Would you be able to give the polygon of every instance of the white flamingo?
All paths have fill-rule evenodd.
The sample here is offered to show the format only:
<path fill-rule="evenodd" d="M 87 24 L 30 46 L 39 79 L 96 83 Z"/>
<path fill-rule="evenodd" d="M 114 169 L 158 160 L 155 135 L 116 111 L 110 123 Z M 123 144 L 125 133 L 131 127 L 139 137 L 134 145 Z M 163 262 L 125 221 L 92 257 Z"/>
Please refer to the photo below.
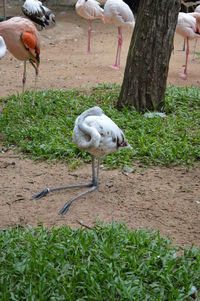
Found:
<path fill-rule="evenodd" d="M 180 74 L 181 78 L 186 79 L 187 79 L 187 67 L 188 63 L 189 47 L 189 40 L 194 39 L 200 38 L 200 35 L 198 31 L 199 26 L 200 22 L 200 14 L 198 13 L 179 13 L 178 18 L 177 26 L 176 27 L 176 31 L 177 33 L 185 38 L 187 43 L 186 52 L 186 58 L 184 72 Z"/>
<path fill-rule="evenodd" d="M 134 16 L 130 8 L 126 3 L 121 0 L 107 0 L 104 7 L 104 12 L 105 22 L 115 24 L 118 28 L 118 36 L 119 34 L 117 52 L 116 57 L 115 64 L 110 67 L 114 69 L 119 69 L 120 67 L 120 57 L 123 40 L 122 33 L 122 27 L 129 27 L 134 28 L 135 24 L 135 21 Z"/>
<path fill-rule="evenodd" d="M 104 23 L 104 10 L 100 7 L 100 3 L 98 1 L 94 0 L 78 0 L 76 3 L 75 7 L 77 14 L 78 14 L 82 17 L 88 21 L 88 41 L 87 52 L 85 53 L 89 54 L 90 52 L 90 43 L 92 27 L 92 20 L 97 19 L 101 19 Z"/>
<path fill-rule="evenodd" d="M 26 17 L 27 17 L 35 23 L 39 25 L 43 28 L 49 27 L 51 25 L 55 23 L 55 16 L 53 12 L 48 8 L 42 4 L 43 3 L 37 0 L 25 0 L 25 1 L 22 7 L 22 11 Z"/>
<path fill-rule="evenodd" d="M 3 56 L 5 55 L 7 49 L 6 46 L 5 42 L 2 36 L 0 36 L 0 59 L 4 57 Z"/>
<path fill-rule="evenodd" d="M 64 189 L 86 187 L 90 187 L 88 190 L 76 196 L 67 202 L 64 206 L 59 213 L 64 215 L 68 210 L 70 206 L 74 201 L 87 194 L 92 192 L 97 189 L 99 183 L 99 179 L 100 161 L 102 156 L 118 151 L 124 148 L 132 148 L 127 141 L 123 132 L 110 118 L 106 116 L 101 108 L 95 106 L 85 111 L 76 119 L 74 128 L 73 133 L 73 141 L 77 144 L 79 148 L 87 151 L 91 154 L 92 160 L 92 182 L 85 184 L 79 184 L 71 186 L 62 186 L 54 188 L 46 188 L 42 191 L 31 198 L 38 199 L 44 196 L 48 193 L 54 191 Z M 95 173 L 95 157 L 98 157 L 98 163 L 97 170 Z"/>

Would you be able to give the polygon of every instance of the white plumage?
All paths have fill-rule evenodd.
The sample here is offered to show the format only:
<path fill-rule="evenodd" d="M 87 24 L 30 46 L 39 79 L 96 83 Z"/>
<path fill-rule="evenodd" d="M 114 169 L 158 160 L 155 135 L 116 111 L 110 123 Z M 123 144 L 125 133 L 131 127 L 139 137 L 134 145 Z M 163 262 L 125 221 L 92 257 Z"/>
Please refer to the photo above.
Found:
<path fill-rule="evenodd" d="M 103 12 L 104 10 L 100 7 L 100 3 L 98 1 L 94 0 L 78 0 L 75 7 L 76 9 L 76 11 L 79 15 L 87 20 L 102 19 L 103 17 Z"/>
<path fill-rule="evenodd" d="M 79 184 L 67 186 L 61 186 L 54 188 L 46 188 L 42 191 L 31 198 L 38 199 L 48 194 L 49 192 L 63 189 L 78 188 L 89 188 L 87 191 L 83 192 L 69 200 L 59 212 L 61 214 L 65 214 L 68 210 L 70 206 L 74 201 L 87 194 L 92 192 L 98 188 L 99 183 L 99 179 L 100 161 L 101 157 L 110 153 L 115 152 L 123 148 L 132 148 L 127 141 L 123 132 L 109 117 L 105 115 L 102 109 L 98 107 L 94 107 L 85 111 L 76 119 L 74 128 L 73 133 L 73 139 L 80 149 L 87 150 L 91 154 L 92 158 L 92 181 L 88 183 L 84 184 Z M 98 158 L 98 164 L 97 171 L 95 171 L 95 156 L 99 157 Z"/>
<path fill-rule="evenodd" d="M 123 40 L 122 33 L 122 27 L 129 27 L 134 28 L 135 24 L 135 21 L 134 16 L 131 10 L 127 4 L 121 0 L 107 0 L 104 7 L 104 14 L 105 22 L 107 23 L 111 23 L 115 24 L 118 28 L 118 33 L 119 35 L 117 52 L 116 57 L 115 64 L 111 66 L 114 69 L 119 69 L 120 67 L 120 57 L 122 44 Z"/>
<path fill-rule="evenodd" d="M 123 148 L 131 148 L 127 141 L 123 132 L 109 117 L 104 114 L 103 110 L 98 107 L 94 107 L 88 110 L 87 110 L 80 115 L 76 120 L 74 129 L 73 134 L 73 140 L 78 146 L 80 148 L 88 151 L 91 155 L 100 157 L 119 150 Z"/>
<path fill-rule="evenodd" d="M 135 21 L 134 16 L 131 10 L 127 4 L 121 0 L 107 0 L 104 7 L 104 12 L 105 22 L 110 23 L 112 23 L 119 27 L 120 26 L 129 26 L 133 28 L 134 28 L 135 24 Z"/>
<path fill-rule="evenodd" d="M 35 23 L 39 25 L 43 28 L 45 28 L 55 23 L 55 16 L 51 10 L 42 4 L 42 2 L 37 0 L 25 0 L 25 1 L 22 7 L 22 10 L 25 16 L 27 17 Z"/>
<path fill-rule="evenodd" d="M 4 57 L 3 56 L 5 55 L 7 49 L 6 46 L 5 42 L 2 36 L 0 36 L 0 59 Z"/>
<path fill-rule="evenodd" d="M 199 5 L 195 8 L 195 12 L 200 13 L 200 5 Z"/>
<path fill-rule="evenodd" d="M 88 42 L 87 53 L 90 53 L 90 43 L 92 27 L 92 20 L 97 19 L 102 19 L 103 22 L 104 20 L 104 10 L 100 7 L 100 3 L 98 1 L 94 0 L 78 0 L 75 6 L 76 12 L 82 17 L 88 21 Z"/>
<path fill-rule="evenodd" d="M 200 14 L 192 13 L 184 13 L 180 12 L 178 16 L 178 20 L 176 28 L 176 32 L 185 38 L 191 39 L 198 38 L 197 29 L 197 25 L 196 18 L 199 17 L 200 19 Z"/>
<path fill-rule="evenodd" d="M 200 18 L 200 13 L 184 13 L 180 12 L 178 16 L 178 20 L 176 28 L 176 33 L 177 33 L 185 38 L 187 42 L 186 52 L 186 56 L 185 67 L 184 72 L 179 75 L 184 79 L 187 79 L 187 67 L 188 63 L 189 47 L 189 40 L 194 39 L 200 38 L 199 30 Z"/>

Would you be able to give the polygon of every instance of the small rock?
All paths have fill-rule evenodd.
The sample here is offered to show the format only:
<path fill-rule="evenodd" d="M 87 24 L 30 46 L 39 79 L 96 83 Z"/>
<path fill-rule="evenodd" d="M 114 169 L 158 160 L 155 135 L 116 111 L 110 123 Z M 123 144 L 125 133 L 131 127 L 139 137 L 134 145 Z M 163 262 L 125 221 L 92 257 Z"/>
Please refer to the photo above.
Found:
<path fill-rule="evenodd" d="M 195 286 L 192 286 L 188 294 L 190 296 L 194 299 L 196 299 L 197 290 Z"/>
<path fill-rule="evenodd" d="M 166 114 L 161 112 L 148 112 L 144 114 L 144 117 L 151 118 L 157 117 L 166 118 Z"/>
<path fill-rule="evenodd" d="M 131 173 L 135 170 L 134 169 L 128 166 L 124 166 L 122 170 L 122 172 L 127 173 Z"/>
<path fill-rule="evenodd" d="M 106 186 L 110 188 L 113 187 L 113 183 L 111 181 L 107 181 L 106 184 Z"/>

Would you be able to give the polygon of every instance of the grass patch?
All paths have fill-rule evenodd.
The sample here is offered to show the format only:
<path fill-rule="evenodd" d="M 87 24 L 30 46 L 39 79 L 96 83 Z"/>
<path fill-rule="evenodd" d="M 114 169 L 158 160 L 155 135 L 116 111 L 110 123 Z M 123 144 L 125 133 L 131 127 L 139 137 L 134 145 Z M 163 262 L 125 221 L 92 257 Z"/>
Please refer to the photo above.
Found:
<path fill-rule="evenodd" d="M 79 150 L 72 140 L 72 134 L 75 118 L 85 110 L 95 105 L 100 106 L 105 112 L 110 117 L 121 127 L 133 149 L 119 152 L 108 156 L 104 159 L 104 163 L 110 167 L 116 167 L 122 165 L 131 165 L 134 160 L 142 162 L 146 164 L 159 164 L 163 165 L 176 164 L 191 164 L 200 159 L 200 94 L 199 89 L 193 87 L 187 88 L 168 87 L 166 93 L 166 102 L 164 110 L 167 114 L 167 118 L 164 119 L 157 117 L 150 119 L 134 110 L 130 111 L 127 107 L 121 113 L 115 108 L 120 89 L 119 85 L 105 85 L 103 84 L 86 91 L 70 90 L 72 91 L 52 91 L 38 92 L 36 96 L 36 105 L 33 109 L 31 106 L 33 94 L 27 92 L 25 95 L 24 105 L 20 105 L 20 96 L 11 96 L 3 100 L 4 109 L 0 116 L 0 130 L 3 141 L 9 147 L 13 145 L 17 146 L 21 151 L 29 155 L 32 159 L 63 160 L 75 167 L 80 161 L 89 162 L 90 156 L 85 152 Z"/>
<path fill-rule="evenodd" d="M 97 224 L 93 230 L 73 230 L 65 226 L 58 229 L 54 228 L 49 231 L 43 227 L 35 229 L 31 228 L 23 229 L 23 228 L 0 230 L 0 300 L 40 300 L 44 301 L 61 300 L 70 301 L 77 300 L 107 300 L 111 301 L 122 300 L 148 300 L 152 301 L 161 300 L 172 301 L 193 300 L 188 295 L 192 286 L 200 289 L 200 250 L 192 247 L 188 250 L 185 249 L 181 256 L 176 256 L 178 248 L 172 247 L 171 242 L 168 238 L 161 238 L 158 232 L 152 232 L 144 230 L 139 230 L 135 232 L 129 230 L 123 225 L 105 225 Z"/>

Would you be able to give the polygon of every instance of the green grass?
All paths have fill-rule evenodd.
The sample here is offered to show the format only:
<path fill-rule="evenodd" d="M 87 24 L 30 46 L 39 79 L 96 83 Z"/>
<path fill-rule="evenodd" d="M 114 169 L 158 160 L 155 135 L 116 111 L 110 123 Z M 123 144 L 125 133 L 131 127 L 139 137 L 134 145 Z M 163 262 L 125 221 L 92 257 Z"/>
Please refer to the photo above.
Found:
<path fill-rule="evenodd" d="M 110 167 L 115 167 L 125 165 L 131 165 L 134 161 L 138 161 L 148 164 L 159 164 L 163 165 L 176 164 L 191 164 L 200 159 L 200 94 L 199 89 L 193 87 L 189 88 L 185 88 L 169 87 L 166 92 L 166 102 L 164 110 L 167 114 L 167 118 L 164 119 L 157 117 L 151 119 L 146 117 L 134 110 L 132 111 L 125 107 L 121 113 L 115 107 L 119 93 L 120 87 L 116 85 L 100 85 L 89 90 L 83 91 L 74 90 L 68 91 L 54 91 L 38 92 L 36 96 L 36 105 L 33 109 L 31 106 L 33 94 L 27 92 L 25 95 L 24 107 L 20 103 L 20 96 L 11 96 L 3 100 L 4 104 L 4 109 L 0 116 L 0 127 L 1 139 L 8 147 L 17 146 L 20 150 L 34 159 L 61 160 L 65 161 L 73 167 L 83 161 L 87 162 L 91 159 L 86 152 L 79 150 L 72 140 L 72 134 L 75 118 L 85 110 L 95 105 L 100 106 L 105 112 L 110 117 L 122 128 L 129 142 L 132 146 L 133 150 L 122 151 L 108 156 L 104 159 L 104 163 Z"/>
<path fill-rule="evenodd" d="M 20 228 L 0 230 L 0 300 L 54 301 L 66 300 L 73 301 L 88 300 L 107 301 L 126 300 L 173 301 L 194 300 L 188 294 L 193 285 L 199 290 L 200 286 L 200 250 L 192 247 L 189 250 L 185 249 L 182 255 L 176 256 L 180 252 L 171 243 L 170 239 L 160 237 L 159 233 L 145 230 L 139 230 L 135 232 L 129 230 L 123 225 L 112 224 L 108 225 L 97 224 L 92 230 L 79 229 L 73 230 L 67 227 L 54 228 L 50 231 L 44 228 Z"/>

